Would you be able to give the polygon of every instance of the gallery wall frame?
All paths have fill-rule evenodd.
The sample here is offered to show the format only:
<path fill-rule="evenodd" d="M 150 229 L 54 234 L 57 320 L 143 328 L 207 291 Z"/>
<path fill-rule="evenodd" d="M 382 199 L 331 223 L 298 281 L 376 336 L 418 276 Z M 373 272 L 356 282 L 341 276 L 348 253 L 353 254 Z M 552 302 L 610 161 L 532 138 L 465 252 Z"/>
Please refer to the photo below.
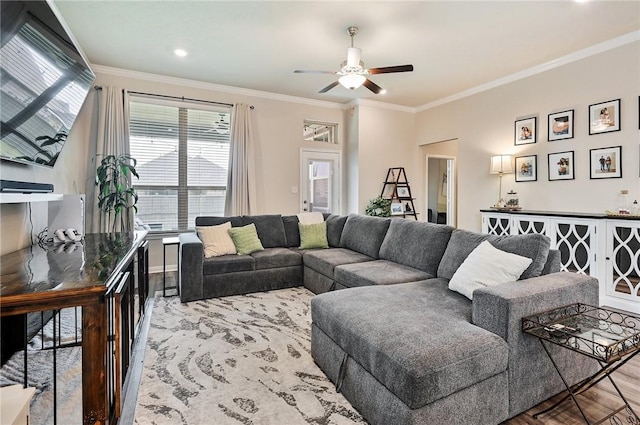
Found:
<path fill-rule="evenodd" d="M 548 153 L 548 175 L 549 181 L 564 180 L 571 180 L 575 179 L 574 155 L 574 151 L 564 151 L 566 152 Z"/>
<path fill-rule="evenodd" d="M 526 182 L 537 181 L 537 155 L 529 155 L 523 156 L 515 157 L 515 182 Z"/>
<path fill-rule="evenodd" d="M 590 179 L 622 178 L 622 159 L 621 154 L 622 146 L 612 146 L 614 147 L 609 147 L 590 149 Z"/>
<path fill-rule="evenodd" d="M 514 145 L 518 146 L 521 145 L 532 144 L 537 142 L 537 117 L 530 117 L 514 121 L 515 122 L 514 141 Z"/>
<path fill-rule="evenodd" d="M 548 114 L 548 142 L 560 140 L 571 139 L 574 137 L 574 109 Z"/>
<path fill-rule="evenodd" d="M 621 131 L 620 112 L 621 104 L 620 99 L 612 100 L 589 105 L 589 135 L 599 134 L 617 131 Z"/>

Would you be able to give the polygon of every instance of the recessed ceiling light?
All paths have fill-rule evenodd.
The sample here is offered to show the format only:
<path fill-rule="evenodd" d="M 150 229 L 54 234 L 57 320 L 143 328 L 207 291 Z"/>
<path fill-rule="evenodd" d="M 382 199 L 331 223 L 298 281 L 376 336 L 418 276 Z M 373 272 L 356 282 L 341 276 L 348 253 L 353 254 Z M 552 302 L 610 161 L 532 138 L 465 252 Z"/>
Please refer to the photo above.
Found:
<path fill-rule="evenodd" d="M 187 52 L 185 50 L 181 49 L 175 49 L 174 52 L 175 55 L 179 57 L 183 57 L 187 56 Z"/>

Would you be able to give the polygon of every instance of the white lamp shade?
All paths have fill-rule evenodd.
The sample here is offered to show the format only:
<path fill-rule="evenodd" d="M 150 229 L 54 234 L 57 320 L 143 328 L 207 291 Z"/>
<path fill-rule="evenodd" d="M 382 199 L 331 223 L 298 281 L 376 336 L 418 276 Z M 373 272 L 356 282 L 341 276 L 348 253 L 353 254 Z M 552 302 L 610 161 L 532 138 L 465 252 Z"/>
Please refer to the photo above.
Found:
<path fill-rule="evenodd" d="M 348 75 L 341 76 L 338 80 L 340 84 L 346 88 L 353 90 L 359 87 L 366 81 L 366 77 L 362 75 L 356 74 L 346 74 Z"/>
<path fill-rule="evenodd" d="M 497 155 L 491 157 L 491 161 L 490 172 L 492 174 L 506 174 L 514 172 L 513 168 L 512 159 L 512 155 Z"/>

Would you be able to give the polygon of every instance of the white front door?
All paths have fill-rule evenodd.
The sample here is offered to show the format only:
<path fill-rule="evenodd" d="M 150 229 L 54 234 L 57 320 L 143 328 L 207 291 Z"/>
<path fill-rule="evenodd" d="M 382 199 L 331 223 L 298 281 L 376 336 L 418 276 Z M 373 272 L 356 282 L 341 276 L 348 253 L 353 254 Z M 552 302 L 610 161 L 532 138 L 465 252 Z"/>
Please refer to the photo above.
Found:
<path fill-rule="evenodd" d="M 341 161 L 341 153 L 334 151 L 326 151 L 303 149 L 301 151 L 301 162 L 300 166 L 301 172 L 300 212 L 305 212 L 340 213 Z"/>

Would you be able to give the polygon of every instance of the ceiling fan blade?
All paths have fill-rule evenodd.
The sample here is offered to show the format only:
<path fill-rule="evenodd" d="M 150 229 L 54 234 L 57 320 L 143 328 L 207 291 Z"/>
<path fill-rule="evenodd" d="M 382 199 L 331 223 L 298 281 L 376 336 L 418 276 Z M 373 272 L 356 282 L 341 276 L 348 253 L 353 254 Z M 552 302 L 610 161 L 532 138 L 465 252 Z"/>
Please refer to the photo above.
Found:
<path fill-rule="evenodd" d="M 327 92 L 338 85 L 340 83 L 337 81 L 335 81 L 318 92 L 319 93 L 325 93 Z"/>
<path fill-rule="evenodd" d="M 294 73 L 306 73 L 325 74 L 330 74 L 334 75 L 337 73 L 333 71 L 309 70 L 294 70 Z"/>
<path fill-rule="evenodd" d="M 386 67 L 372 68 L 368 70 L 368 73 L 373 75 L 374 74 L 392 73 L 403 72 L 410 72 L 414 70 L 413 65 L 408 65 L 392 66 Z"/>
<path fill-rule="evenodd" d="M 372 81 L 368 79 L 367 78 L 363 84 L 364 86 L 375 94 L 379 94 L 385 91 L 384 89 Z"/>

